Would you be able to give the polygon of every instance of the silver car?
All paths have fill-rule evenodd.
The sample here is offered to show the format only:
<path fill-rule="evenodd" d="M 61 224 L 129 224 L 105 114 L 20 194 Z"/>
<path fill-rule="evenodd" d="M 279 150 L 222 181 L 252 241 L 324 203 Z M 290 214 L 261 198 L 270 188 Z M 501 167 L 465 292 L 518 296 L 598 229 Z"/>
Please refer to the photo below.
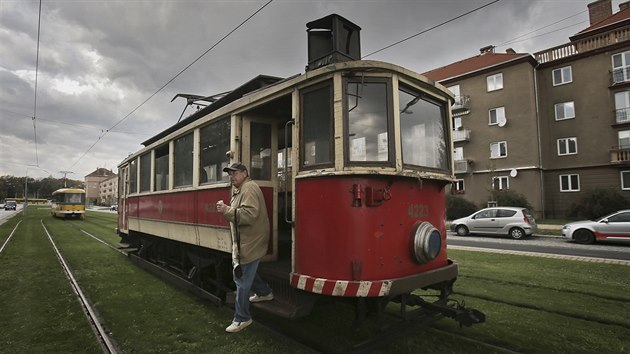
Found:
<path fill-rule="evenodd" d="M 569 223 L 563 226 L 562 235 L 565 239 L 573 240 L 577 243 L 586 244 L 592 243 L 596 240 L 625 240 L 630 241 L 630 210 L 621 210 L 592 221 L 580 221 Z"/>
<path fill-rule="evenodd" d="M 480 210 L 466 217 L 455 220 L 451 223 L 451 230 L 455 232 L 460 236 L 464 236 L 470 234 L 487 234 L 506 235 L 514 239 L 521 239 L 536 232 L 537 225 L 534 218 L 528 209 L 519 207 L 493 207 Z"/>

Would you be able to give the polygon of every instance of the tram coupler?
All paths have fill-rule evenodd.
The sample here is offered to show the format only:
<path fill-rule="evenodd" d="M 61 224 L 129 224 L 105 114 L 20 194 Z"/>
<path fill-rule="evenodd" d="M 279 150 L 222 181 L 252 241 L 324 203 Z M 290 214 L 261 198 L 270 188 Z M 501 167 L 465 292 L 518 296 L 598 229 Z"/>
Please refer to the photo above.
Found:
<path fill-rule="evenodd" d="M 439 313 L 455 320 L 462 326 L 471 326 L 474 324 L 485 322 L 485 314 L 478 310 L 466 308 L 463 302 L 452 301 L 450 304 L 445 301 L 429 302 L 417 295 L 408 294 L 402 297 L 402 305 L 420 306 L 422 308 L 432 312 Z"/>

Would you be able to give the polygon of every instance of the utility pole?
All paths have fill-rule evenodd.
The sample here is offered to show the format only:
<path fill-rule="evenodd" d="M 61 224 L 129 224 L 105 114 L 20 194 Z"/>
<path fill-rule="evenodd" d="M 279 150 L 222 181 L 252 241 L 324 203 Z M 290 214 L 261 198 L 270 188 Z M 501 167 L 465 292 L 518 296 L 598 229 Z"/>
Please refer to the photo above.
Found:
<path fill-rule="evenodd" d="M 25 182 L 24 195 L 23 213 L 23 217 L 27 215 L 27 211 L 28 201 L 27 196 L 28 178 L 28 167 L 26 170 Z"/>
<path fill-rule="evenodd" d="M 70 171 L 59 171 L 60 174 L 61 172 L 64 176 L 64 188 L 67 188 L 67 182 L 66 178 L 67 174 L 72 173 L 74 172 Z"/>

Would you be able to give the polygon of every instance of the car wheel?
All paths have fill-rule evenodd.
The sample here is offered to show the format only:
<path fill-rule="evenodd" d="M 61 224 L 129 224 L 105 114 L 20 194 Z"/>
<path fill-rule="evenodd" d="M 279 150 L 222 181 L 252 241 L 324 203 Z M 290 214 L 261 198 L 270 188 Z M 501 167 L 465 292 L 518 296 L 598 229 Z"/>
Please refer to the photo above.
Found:
<path fill-rule="evenodd" d="M 575 241 L 576 242 L 582 244 L 588 244 L 593 243 L 595 239 L 594 235 L 591 231 L 584 229 L 579 229 L 574 232 L 573 237 Z"/>
<path fill-rule="evenodd" d="M 458 225 L 455 230 L 458 236 L 464 236 L 468 235 L 469 231 L 467 227 L 463 225 Z"/>
<path fill-rule="evenodd" d="M 513 239 L 521 239 L 525 237 L 526 235 L 523 229 L 516 227 L 513 228 L 509 230 L 509 236 Z"/>

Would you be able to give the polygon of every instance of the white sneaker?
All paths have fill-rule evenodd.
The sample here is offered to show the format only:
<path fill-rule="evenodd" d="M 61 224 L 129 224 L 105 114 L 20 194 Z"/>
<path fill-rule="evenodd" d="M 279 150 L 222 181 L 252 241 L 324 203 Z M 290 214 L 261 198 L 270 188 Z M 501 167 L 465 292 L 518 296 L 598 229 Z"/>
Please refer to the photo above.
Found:
<path fill-rule="evenodd" d="M 273 293 L 269 293 L 268 295 L 260 296 L 258 294 L 252 295 L 254 296 L 249 297 L 249 301 L 252 302 L 260 302 L 273 300 L 274 296 L 273 297 Z"/>
<path fill-rule="evenodd" d="M 233 333 L 239 332 L 254 322 L 251 318 L 250 320 L 242 322 L 238 322 L 234 321 L 226 328 L 226 332 Z"/>

